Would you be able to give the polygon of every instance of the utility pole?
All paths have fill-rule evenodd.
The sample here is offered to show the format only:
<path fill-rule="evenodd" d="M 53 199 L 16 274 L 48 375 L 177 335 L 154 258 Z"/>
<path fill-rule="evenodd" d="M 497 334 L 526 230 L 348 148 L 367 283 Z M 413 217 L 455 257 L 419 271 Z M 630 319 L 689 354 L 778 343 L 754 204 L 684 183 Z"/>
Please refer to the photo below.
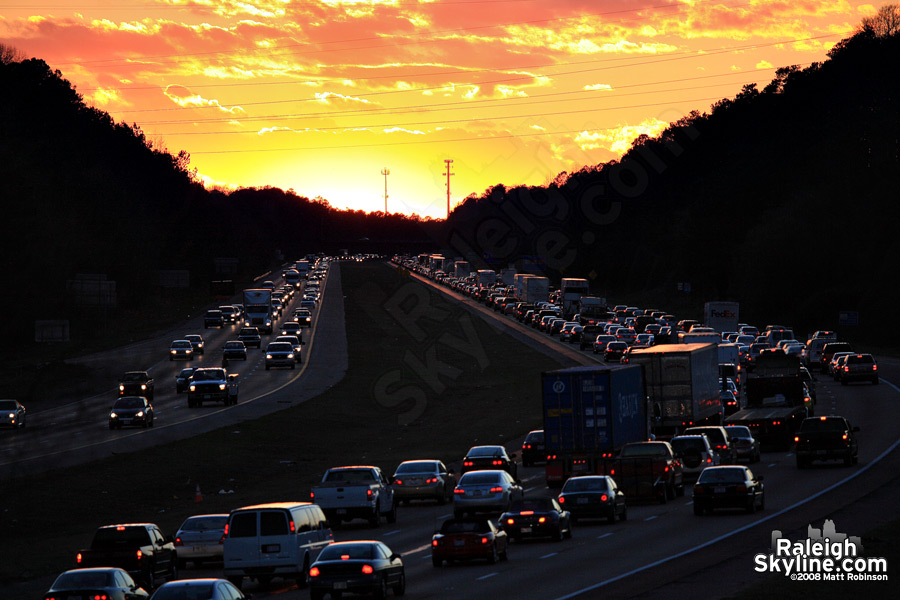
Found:
<path fill-rule="evenodd" d="M 450 172 L 450 165 L 454 161 L 451 159 L 445 159 L 444 161 L 446 165 L 446 170 L 445 174 L 447 178 L 446 186 L 447 192 L 447 218 L 449 218 L 450 210 L 450 176 L 455 174 Z"/>
<path fill-rule="evenodd" d="M 382 168 L 381 173 L 385 179 L 384 194 L 385 209 L 384 210 L 385 214 L 387 214 L 387 201 L 388 197 L 387 188 L 387 177 L 390 173 L 390 170 L 386 168 Z"/>

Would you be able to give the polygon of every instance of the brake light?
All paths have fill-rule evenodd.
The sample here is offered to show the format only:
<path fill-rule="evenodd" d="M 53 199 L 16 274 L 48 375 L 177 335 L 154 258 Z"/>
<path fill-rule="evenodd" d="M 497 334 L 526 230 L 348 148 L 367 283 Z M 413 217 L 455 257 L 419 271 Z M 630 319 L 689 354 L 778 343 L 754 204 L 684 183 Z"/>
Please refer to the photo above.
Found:
<path fill-rule="evenodd" d="M 608 501 L 609 498 L 607 494 L 602 494 L 601 497 L 601 501 L 604 502 Z"/>
<path fill-rule="evenodd" d="M 875 371 L 877 371 L 877 365 L 875 364 L 872 365 L 872 370 Z"/>
<path fill-rule="evenodd" d="M 373 495 L 373 491 L 370 489 L 368 489 L 367 492 L 367 498 L 371 499 Z"/>
<path fill-rule="evenodd" d="M 828 418 L 824 416 L 820 417 L 821 422 L 822 421 L 824 421 Z"/>
<path fill-rule="evenodd" d="M 229 525 L 227 522 L 224 527 L 224 533 L 223 537 L 228 537 Z"/>
<path fill-rule="evenodd" d="M 849 366 L 846 366 L 846 364 L 843 368 L 844 372 L 849 372 Z"/>
<path fill-rule="evenodd" d="M 398 485 L 402 485 L 403 484 L 402 480 L 395 480 L 394 483 Z M 429 480 L 428 480 L 429 482 L 431 481 Z"/>
<path fill-rule="evenodd" d="M 615 475 L 615 469 L 613 468 L 611 469 L 610 470 L 610 475 L 613 476 Z"/>
<path fill-rule="evenodd" d="M 507 523 L 507 524 L 512 525 L 514 525 L 515 522 L 513 518 L 508 518 Z"/>
<path fill-rule="evenodd" d="M 540 517 L 538 521 L 540 523 L 544 523 L 546 520 L 546 518 L 544 517 Z"/>
<path fill-rule="evenodd" d="M 181 538 L 180 537 L 176 537 L 174 544 L 176 546 L 183 546 L 183 542 Z"/>
<path fill-rule="evenodd" d="M 842 436 L 843 441 L 848 439 L 848 436 L 845 432 Z"/>
<path fill-rule="evenodd" d="M 291 533 L 295 533 L 295 523 L 292 518 L 289 522 L 289 529 Z"/>
<path fill-rule="evenodd" d="M 795 443 L 799 443 L 800 440 L 799 436 L 795 436 L 794 441 Z"/>
<path fill-rule="evenodd" d="M 371 565 L 365 564 L 367 565 L 363 565 L 361 570 L 363 574 L 371 574 L 375 571 Z"/>
<path fill-rule="evenodd" d="M 558 501 L 560 504 L 564 504 L 565 502 L 565 498 L 564 496 L 560 496 L 558 499 Z"/>
<path fill-rule="evenodd" d="M 142 550 L 138 549 L 136 552 L 136 557 L 139 562 L 142 559 L 143 555 L 143 554 Z"/>
<path fill-rule="evenodd" d="M 481 543 L 484 544 L 485 544 L 489 543 L 489 539 L 486 537 L 482 537 L 481 539 Z"/>
<path fill-rule="evenodd" d="M 523 515 L 532 515 L 535 513 L 532 511 L 521 511 L 520 514 Z"/>
<path fill-rule="evenodd" d="M 312 567 L 309 572 L 309 576 L 312 577 L 317 577 L 320 575 L 320 571 L 318 567 Z"/>
<path fill-rule="evenodd" d="M 82 562 L 83 558 L 83 557 L 82 553 L 78 553 L 76 556 L 76 563 L 79 564 Z"/>
<path fill-rule="evenodd" d="M 350 556 L 348 555 L 341 555 L 341 560 L 349 560 L 350 558 Z"/>
<path fill-rule="evenodd" d="M 464 461 L 463 465 L 466 466 L 474 466 L 474 463 L 471 461 Z"/>
<path fill-rule="evenodd" d="M 523 449 L 530 449 L 531 447 L 531 445 L 529 444 L 524 444 L 523 447 Z"/>
<path fill-rule="evenodd" d="M 491 493 L 499 493 L 503 492 L 503 488 L 501 487 L 494 487 L 490 488 L 490 490 Z"/>
<path fill-rule="evenodd" d="M 460 488 L 456 488 L 455 490 L 454 488 L 454 494 L 464 494 L 465 492 L 464 490 Z"/>
<path fill-rule="evenodd" d="M 124 531 L 125 529 L 125 527 L 123 526 L 117 526 L 116 529 L 118 531 Z"/>

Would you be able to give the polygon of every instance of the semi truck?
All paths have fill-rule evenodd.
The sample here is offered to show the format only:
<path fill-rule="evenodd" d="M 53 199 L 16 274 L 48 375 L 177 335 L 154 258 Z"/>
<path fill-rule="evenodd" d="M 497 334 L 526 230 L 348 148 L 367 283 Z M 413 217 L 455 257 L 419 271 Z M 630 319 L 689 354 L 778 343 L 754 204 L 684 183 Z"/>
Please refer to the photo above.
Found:
<path fill-rule="evenodd" d="M 477 270 L 477 283 L 483 286 L 488 286 L 492 285 L 496 282 L 497 278 L 497 274 L 495 271 L 487 269 Z"/>
<path fill-rule="evenodd" d="M 268 289 L 247 289 L 243 292 L 244 318 L 244 325 L 247 327 L 256 327 L 262 333 L 272 333 L 274 320 L 272 305 L 272 290 Z"/>
<path fill-rule="evenodd" d="M 571 319 L 578 311 L 581 297 L 589 294 L 589 284 L 586 279 L 572 278 L 561 278 L 560 294 L 562 301 L 563 314 L 566 319 Z"/>
<path fill-rule="evenodd" d="M 500 274 L 502 283 L 507 286 L 515 286 L 516 269 L 512 268 L 508 268 L 506 269 L 502 269 Z"/>
<path fill-rule="evenodd" d="M 471 267 L 469 261 L 455 261 L 454 266 L 454 273 L 457 278 L 463 279 L 469 277 L 471 273 Z"/>
<path fill-rule="evenodd" d="M 301 260 L 295 262 L 294 269 L 298 271 L 300 279 L 304 280 L 308 278 L 309 272 L 309 268 L 310 264 L 308 260 Z"/>
<path fill-rule="evenodd" d="M 516 291 L 516 298 L 524 302 L 526 297 L 525 292 L 525 280 L 535 276 L 530 274 L 517 273 L 514 278 L 514 287 Z"/>
<path fill-rule="evenodd" d="M 651 429 L 658 439 L 666 439 L 678 434 L 685 428 L 697 425 L 722 425 L 723 409 L 719 387 L 718 350 L 716 344 L 664 344 L 646 348 L 634 349 L 628 356 L 628 363 L 644 367 L 644 375 L 648 397 Z"/>
<path fill-rule="evenodd" d="M 803 383 L 800 360 L 797 355 L 789 355 L 779 350 L 767 350 L 758 355 L 744 375 L 744 390 L 747 407 L 725 418 L 726 425 L 746 425 L 763 446 L 787 449 L 791 446 L 795 432 L 805 417 L 814 416 L 813 401 Z"/>
<path fill-rule="evenodd" d="M 648 436 L 647 403 L 642 368 L 633 364 L 611 367 L 575 367 L 542 373 L 542 391 L 544 435 L 547 460 L 545 471 L 547 486 L 558 489 L 570 476 L 603 473 L 603 461 L 617 455 L 620 448 L 627 443 L 646 440 Z"/>
<path fill-rule="evenodd" d="M 548 278 L 544 277 L 531 276 L 524 279 L 525 292 L 524 301 L 535 305 L 541 302 L 549 302 L 549 282 Z"/>
<path fill-rule="evenodd" d="M 584 296 L 580 298 L 578 312 L 580 316 L 580 323 L 582 326 L 587 325 L 594 325 L 603 321 L 607 321 L 614 316 L 609 313 L 607 303 L 605 298 L 590 296 Z"/>
<path fill-rule="evenodd" d="M 711 327 L 718 333 L 738 331 L 739 315 L 739 303 L 735 302 L 706 302 L 704 306 L 704 322 L 706 326 Z"/>

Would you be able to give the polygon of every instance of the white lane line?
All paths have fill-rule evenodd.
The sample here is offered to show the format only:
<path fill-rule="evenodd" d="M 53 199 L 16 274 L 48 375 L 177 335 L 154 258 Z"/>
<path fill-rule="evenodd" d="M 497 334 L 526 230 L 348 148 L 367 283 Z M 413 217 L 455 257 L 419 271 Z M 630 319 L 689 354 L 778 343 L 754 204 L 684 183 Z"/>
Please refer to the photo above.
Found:
<path fill-rule="evenodd" d="M 431 544 L 430 543 L 415 548 L 411 550 L 405 551 L 403 553 L 404 556 L 411 554 L 417 553 L 431 548 Z"/>
<path fill-rule="evenodd" d="M 498 572 L 494 572 L 489 574 L 488 574 L 481 577 L 477 578 L 478 581 L 484 580 L 494 576 L 498 575 Z"/>
<path fill-rule="evenodd" d="M 655 515 L 648 517 L 643 520 L 645 521 L 650 521 L 655 519 L 659 516 L 658 515 Z"/>
<path fill-rule="evenodd" d="M 400 533 L 400 530 L 394 530 L 383 534 L 383 537 L 385 537 L 393 535 Z"/>
<path fill-rule="evenodd" d="M 535 487 L 526 488 L 525 491 L 527 493 L 538 489 L 543 486 L 533 486 Z"/>
<path fill-rule="evenodd" d="M 777 466 L 776 465 L 776 463 L 772 463 L 768 465 L 769 468 Z"/>
<path fill-rule="evenodd" d="M 438 519 L 444 519 L 449 518 L 453 516 L 452 513 L 450 514 L 446 514 L 438 517 Z"/>
<path fill-rule="evenodd" d="M 601 535 L 597 536 L 597 539 L 602 539 L 610 536 L 614 534 L 610 532 L 608 532 Z"/>
<path fill-rule="evenodd" d="M 544 559 L 552 557 L 557 555 L 558 554 L 557 552 L 553 552 L 539 557 L 539 559 Z"/>

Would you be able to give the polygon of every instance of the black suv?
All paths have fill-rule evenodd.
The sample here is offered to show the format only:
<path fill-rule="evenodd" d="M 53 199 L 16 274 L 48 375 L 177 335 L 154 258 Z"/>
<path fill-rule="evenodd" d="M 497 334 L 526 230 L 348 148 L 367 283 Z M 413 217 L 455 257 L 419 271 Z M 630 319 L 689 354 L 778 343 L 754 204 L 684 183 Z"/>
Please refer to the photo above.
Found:
<path fill-rule="evenodd" d="M 857 464 L 858 458 L 858 442 L 854 434 L 859 431 L 859 427 L 852 427 L 846 418 L 839 416 L 831 415 L 804 419 L 794 439 L 795 443 L 796 464 L 798 468 L 803 468 L 811 465 L 814 460 L 828 460 L 832 459 L 843 460 L 845 465 Z"/>
<path fill-rule="evenodd" d="M 535 430 L 528 433 L 523 443 L 521 454 L 523 466 L 528 467 L 533 465 L 538 462 L 543 462 L 546 458 L 544 438 L 544 430 Z"/>
<path fill-rule="evenodd" d="M 257 348 L 261 348 L 261 336 L 257 327 L 245 327 L 240 330 L 238 337 L 238 340 L 242 341 L 246 347 L 252 346 Z"/>
<path fill-rule="evenodd" d="M 879 380 L 877 366 L 875 359 L 871 354 L 850 354 L 844 360 L 843 365 L 835 375 L 842 385 L 847 385 L 849 382 L 863 380 L 869 381 L 873 384 L 878 384 Z"/>
<path fill-rule="evenodd" d="M 224 317 L 222 311 L 217 309 L 212 310 L 208 310 L 204 318 L 204 328 L 216 327 L 220 327 L 220 328 L 224 326 Z"/>

